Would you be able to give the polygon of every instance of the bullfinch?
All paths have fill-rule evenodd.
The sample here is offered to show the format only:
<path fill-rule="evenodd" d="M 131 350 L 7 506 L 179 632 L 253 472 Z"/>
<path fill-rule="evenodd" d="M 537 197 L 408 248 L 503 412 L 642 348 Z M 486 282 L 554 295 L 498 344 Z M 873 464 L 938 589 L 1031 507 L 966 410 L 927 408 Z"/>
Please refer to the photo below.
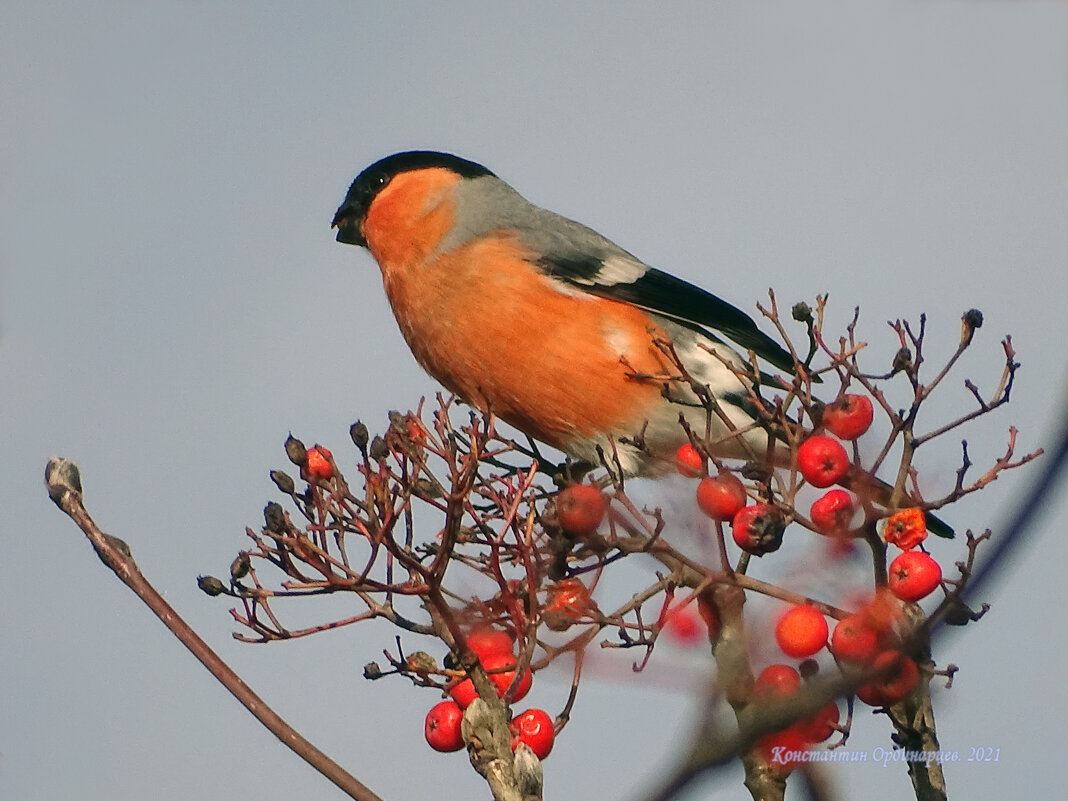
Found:
<path fill-rule="evenodd" d="M 768 436 L 751 415 L 751 390 L 744 375 L 749 361 L 727 343 L 791 373 L 795 360 L 738 308 L 695 286 L 648 265 L 588 227 L 534 205 L 482 165 L 442 152 L 412 151 L 388 156 L 359 173 L 333 219 L 337 241 L 367 248 L 380 267 L 385 291 L 403 336 L 418 362 L 441 384 L 473 406 L 493 414 L 533 438 L 582 461 L 598 464 L 598 446 L 630 476 L 657 475 L 673 468 L 675 450 L 689 439 L 679 421 L 682 414 L 698 436 L 706 436 L 716 456 L 747 458 L 767 450 Z M 714 395 L 730 426 L 717 413 L 709 416 L 678 364 Z"/>

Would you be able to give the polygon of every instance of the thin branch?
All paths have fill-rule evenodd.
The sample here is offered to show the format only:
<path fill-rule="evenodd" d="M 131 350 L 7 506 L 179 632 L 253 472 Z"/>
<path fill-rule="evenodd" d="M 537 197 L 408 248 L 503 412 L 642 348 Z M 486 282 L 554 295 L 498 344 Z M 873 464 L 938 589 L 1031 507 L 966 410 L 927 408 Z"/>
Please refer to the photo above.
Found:
<path fill-rule="evenodd" d="M 46 484 L 50 498 L 84 532 L 100 558 L 126 586 L 130 588 L 223 686 L 278 739 L 355 801 L 383 801 L 380 797 L 346 771 L 295 730 L 266 704 L 193 630 L 162 597 L 141 573 L 124 542 L 103 532 L 93 520 L 83 505 L 80 476 L 77 466 L 73 461 L 53 457 L 49 462 L 46 471 Z"/>

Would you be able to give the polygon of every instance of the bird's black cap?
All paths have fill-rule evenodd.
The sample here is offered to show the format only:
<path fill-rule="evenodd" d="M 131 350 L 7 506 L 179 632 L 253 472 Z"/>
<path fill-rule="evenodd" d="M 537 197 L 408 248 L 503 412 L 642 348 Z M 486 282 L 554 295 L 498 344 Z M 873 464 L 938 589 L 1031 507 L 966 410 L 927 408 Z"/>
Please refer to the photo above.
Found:
<path fill-rule="evenodd" d="M 360 231 L 360 224 L 375 196 L 398 174 L 415 170 L 431 168 L 445 168 L 467 179 L 494 175 L 491 171 L 479 164 L 450 154 L 434 151 L 406 151 L 385 157 L 363 170 L 352 183 L 344 201 L 333 216 L 332 227 L 338 228 L 337 241 L 348 244 L 366 246 L 366 241 Z"/>

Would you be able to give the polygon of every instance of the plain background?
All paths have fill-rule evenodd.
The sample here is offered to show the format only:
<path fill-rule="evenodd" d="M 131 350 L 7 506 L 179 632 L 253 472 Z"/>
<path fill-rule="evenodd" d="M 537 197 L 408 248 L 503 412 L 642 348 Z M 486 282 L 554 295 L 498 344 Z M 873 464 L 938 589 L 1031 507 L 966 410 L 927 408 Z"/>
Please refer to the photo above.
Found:
<path fill-rule="evenodd" d="M 437 389 L 404 348 L 367 253 L 335 243 L 328 222 L 356 172 L 382 155 L 414 147 L 448 150 L 486 164 L 534 202 L 589 224 L 644 259 L 752 309 L 772 285 L 785 303 L 830 291 L 835 331 L 858 305 L 873 352 L 893 352 L 885 320 L 928 314 L 931 364 L 953 351 L 963 310 L 981 308 L 987 325 L 931 410 L 931 425 L 972 407 L 964 376 L 990 391 L 1001 370 L 1000 338 L 1011 331 L 1022 363 L 1012 405 L 966 433 L 978 467 L 999 455 L 1010 423 L 1019 426 L 1021 451 L 1049 443 L 1065 403 L 1065 260 L 1068 253 L 1068 8 L 1051 2 L 743 2 L 712 3 L 460 4 L 119 2 L 5 4 L 0 13 L 0 523 L 0 799 L 18 801 L 215 797 L 336 798 L 338 793 L 266 734 L 102 568 L 73 524 L 49 504 L 40 477 L 53 453 L 81 463 L 88 505 L 104 529 L 129 541 L 144 573 L 277 710 L 386 799 L 489 797 L 462 755 L 435 755 L 422 743 L 422 715 L 435 699 L 401 681 L 364 682 L 360 667 L 393 643 L 388 628 L 369 626 L 265 648 L 234 643 L 226 604 L 195 589 L 198 573 L 223 573 L 273 492 L 266 473 L 285 464 L 281 445 L 289 430 L 350 460 L 346 429 L 359 416 L 381 430 L 388 409 L 411 407 Z M 1063 786 L 1065 501 L 1060 493 L 1047 499 L 1028 546 L 984 593 L 994 611 L 939 643 L 937 659 L 962 666 L 953 690 L 936 698 L 943 748 L 1000 747 L 1000 762 L 947 767 L 951 798 L 1052 797 Z M 683 743 L 705 660 L 665 647 L 646 680 L 630 678 L 626 654 L 586 680 L 572 721 L 547 763 L 547 798 L 639 798 Z M 1000 526 L 1039 465 L 1004 477 L 951 514 L 957 528 Z M 845 797 L 909 798 L 903 767 L 866 764 L 831 769 Z M 861 711 L 851 749 L 888 747 L 887 722 Z M 701 785 L 690 797 L 745 798 L 739 768 Z M 958 466 L 955 434 L 922 462 L 932 482 Z M 539 680 L 530 701 L 558 710 L 568 691 L 561 674 Z M 671 481 L 653 494 L 680 505 L 688 489 Z M 795 574 L 826 575 L 802 560 Z M 938 544 L 947 565 L 962 554 Z"/>

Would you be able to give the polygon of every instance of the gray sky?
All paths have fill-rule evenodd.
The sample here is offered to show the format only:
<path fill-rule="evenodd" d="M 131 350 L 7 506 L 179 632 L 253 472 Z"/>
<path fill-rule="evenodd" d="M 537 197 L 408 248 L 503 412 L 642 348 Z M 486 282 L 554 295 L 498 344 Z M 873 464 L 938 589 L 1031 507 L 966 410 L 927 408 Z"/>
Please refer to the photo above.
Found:
<path fill-rule="evenodd" d="M 334 791 L 265 733 L 100 566 L 76 528 L 48 503 L 40 478 L 48 456 L 59 453 L 81 463 L 89 507 L 106 530 L 129 541 L 144 573 L 280 713 L 387 799 L 489 796 L 462 755 L 435 755 L 422 743 L 422 717 L 435 698 L 400 681 L 364 683 L 359 669 L 392 642 L 387 628 L 370 626 L 264 648 L 233 643 L 227 605 L 195 590 L 197 573 L 223 573 L 273 491 L 267 472 L 285 464 L 281 446 L 288 430 L 345 458 L 348 426 L 358 416 L 382 428 L 386 412 L 437 391 L 404 348 L 367 253 L 335 243 L 328 223 L 354 174 L 381 155 L 417 146 L 452 151 L 487 165 L 534 202 L 589 224 L 642 258 L 751 309 L 771 285 L 785 303 L 830 291 L 833 329 L 859 304 L 872 347 L 892 351 L 883 321 L 928 312 L 931 363 L 954 348 L 962 310 L 978 306 L 987 316 L 976 345 L 931 411 L 932 424 L 970 406 L 964 376 L 990 389 L 1000 373 L 998 339 L 1010 331 L 1023 364 L 1012 405 L 966 433 L 978 466 L 998 456 L 1009 424 L 1019 426 L 1021 450 L 1047 443 L 1065 399 L 1065 261 L 1068 248 L 1067 7 L 1049 2 L 857 2 L 541 5 L 535 13 L 510 4 L 264 3 L 7 3 L 0 12 L 0 425 L 5 577 L 0 592 L 0 799 L 161 799 L 236 792 L 255 798 L 335 797 Z M 937 659 L 962 666 L 953 690 L 935 699 L 943 748 L 1000 747 L 999 763 L 948 766 L 951 798 L 1003 798 L 1061 787 L 1064 703 L 1064 496 L 1050 498 L 1031 545 L 987 592 L 991 615 L 939 644 Z M 629 680 L 625 660 L 585 683 L 572 721 L 547 763 L 547 798 L 634 798 L 678 750 L 692 704 L 684 678 L 698 676 L 701 659 L 665 649 L 644 685 Z M 949 515 L 957 528 L 997 526 L 1035 470 L 1008 475 Z M 835 776 L 848 797 L 903 798 L 910 792 L 901 766 L 841 767 Z M 851 748 L 888 746 L 887 722 L 860 712 Z M 957 466 L 956 436 L 922 462 L 932 484 Z M 529 699 L 555 712 L 567 696 L 566 682 L 545 676 Z M 741 798 L 739 769 L 702 788 L 702 797 Z M 937 547 L 947 565 L 961 552 Z"/>

